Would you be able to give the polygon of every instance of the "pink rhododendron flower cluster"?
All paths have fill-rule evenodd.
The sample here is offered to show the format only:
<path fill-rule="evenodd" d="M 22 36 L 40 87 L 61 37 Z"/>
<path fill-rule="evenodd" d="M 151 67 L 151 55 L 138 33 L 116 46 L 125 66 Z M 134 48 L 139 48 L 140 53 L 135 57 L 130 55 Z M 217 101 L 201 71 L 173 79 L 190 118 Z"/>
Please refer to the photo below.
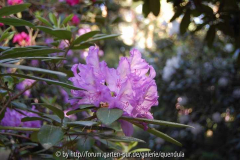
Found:
<path fill-rule="evenodd" d="M 80 22 L 80 20 L 78 16 L 76 15 L 74 15 L 72 19 L 73 20 L 71 20 L 74 25 L 78 25 Z"/>
<path fill-rule="evenodd" d="M 100 104 L 104 104 L 109 108 L 117 108 L 123 110 L 123 115 L 128 117 L 153 119 L 153 115 L 149 112 L 152 106 L 158 105 L 158 100 L 157 87 L 154 78 L 156 73 L 153 67 L 148 64 L 145 60 L 141 58 L 141 53 L 136 49 L 130 50 L 130 57 L 122 57 L 119 62 L 117 69 L 111 68 L 108 67 L 105 61 L 100 62 L 98 54 L 99 48 L 95 46 L 89 47 L 89 52 L 86 60 L 86 64 L 76 64 L 72 66 L 72 70 L 75 76 L 68 79 L 73 82 L 73 85 L 85 90 L 72 90 L 71 92 L 74 97 L 81 97 L 81 99 L 74 99 L 70 100 L 71 105 L 78 104 L 93 104 L 98 107 L 100 107 Z M 131 123 L 121 120 L 120 121 L 124 134 L 130 136 L 133 132 L 133 127 Z"/>
<path fill-rule="evenodd" d="M 16 88 L 19 90 L 23 90 L 24 89 L 28 86 L 30 86 L 36 81 L 31 79 L 30 79 L 26 79 L 21 82 L 22 83 L 17 84 Z M 23 95 L 27 96 L 28 97 L 29 97 L 31 92 L 32 91 L 28 90 L 24 92 Z"/>
<path fill-rule="evenodd" d="M 73 6 L 79 4 L 80 0 L 66 0 L 66 4 L 67 3 L 71 6 Z"/>
<path fill-rule="evenodd" d="M 11 5 L 22 4 L 23 2 L 23 0 L 9 0 L 7 1 L 9 5 Z"/>
<path fill-rule="evenodd" d="M 31 112 L 22 111 L 25 115 L 22 114 L 14 110 L 7 108 L 3 119 L 2 120 L 0 124 L 3 126 L 20 127 L 18 126 L 27 127 L 31 127 L 36 128 L 34 127 L 39 128 L 41 125 L 41 121 L 35 121 L 21 122 L 21 119 L 27 116 L 28 117 L 38 117 L 38 115 Z M 36 111 L 35 109 L 35 105 L 34 107 L 33 105 L 31 110 Z"/>
<path fill-rule="evenodd" d="M 15 34 L 13 40 L 14 43 L 17 43 L 21 46 L 27 46 L 31 45 L 31 40 L 29 35 L 24 32 L 20 32 L 22 33 Z"/>

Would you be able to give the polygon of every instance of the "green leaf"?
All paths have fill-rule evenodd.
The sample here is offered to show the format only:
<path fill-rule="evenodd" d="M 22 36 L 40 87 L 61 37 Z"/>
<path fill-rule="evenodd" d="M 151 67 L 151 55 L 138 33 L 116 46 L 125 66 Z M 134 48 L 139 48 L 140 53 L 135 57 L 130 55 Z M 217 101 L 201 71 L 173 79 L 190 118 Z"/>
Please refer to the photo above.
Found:
<path fill-rule="evenodd" d="M 39 16 L 36 16 L 36 18 L 44 24 L 50 27 L 52 27 L 51 23 L 49 22 L 47 22 L 49 21 L 44 18 Z"/>
<path fill-rule="evenodd" d="M 61 124 L 61 120 L 57 115 L 43 114 L 43 118 L 44 117 L 51 119 L 56 122 Z"/>
<path fill-rule="evenodd" d="M 28 49 L 24 50 L 24 49 L 21 51 L 19 51 L 14 48 L 9 50 L 8 50 L 2 53 L 1 57 L 0 55 L 0 61 L 1 59 L 12 58 L 25 57 L 38 56 L 49 55 L 47 54 L 54 53 L 63 52 L 62 50 L 56 49 L 46 48 L 48 49 Z"/>
<path fill-rule="evenodd" d="M 197 25 L 195 30 L 191 32 L 194 33 L 202 29 L 207 23 L 205 21 L 204 23 Z"/>
<path fill-rule="evenodd" d="M 75 46 L 75 44 L 79 44 L 79 43 L 87 40 L 100 32 L 101 31 L 92 31 L 87 33 L 86 33 L 82 35 L 77 38 L 76 39 L 73 43 Z"/>
<path fill-rule="evenodd" d="M 0 115 L 0 121 L 3 119 L 5 115 L 6 109 L 4 109 Z M 1 107 L 2 109 L 2 106 Z"/>
<path fill-rule="evenodd" d="M 82 138 L 78 140 L 77 145 L 77 149 L 81 152 L 89 151 L 92 147 L 94 145 L 95 141 L 94 139 L 90 137 L 85 137 L 87 138 Z"/>
<path fill-rule="evenodd" d="M 150 12 L 149 0 L 144 0 L 144 3 L 142 8 L 142 12 L 145 18 L 147 17 Z"/>
<path fill-rule="evenodd" d="M 168 127 L 189 127 L 193 128 L 193 127 L 188 125 L 177 123 L 165 121 L 159 120 L 150 119 L 140 118 L 136 118 L 124 117 L 119 118 L 130 122 L 132 121 L 143 122 L 150 124 L 162 125 Z"/>
<path fill-rule="evenodd" d="M 77 126 L 72 126 L 72 128 L 81 129 L 81 131 L 90 129 L 91 130 L 107 131 L 110 131 L 115 132 L 115 130 L 111 128 L 107 127 L 95 126 L 88 126 L 90 127 L 86 126 L 82 126 L 81 125 Z M 72 133 L 75 135 L 76 135 L 76 132 Z"/>
<path fill-rule="evenodd" d="M 110 125 L 111 124 L 121 117 L 123 113 L 123 111 L 119 109 L 111 109 L 105 108 L 102 108 L 98 109 L 96 114 L 98 119 L 104 124 L 106 125 Z"/>
<path fill-rule="evenodd" d="M 183 13 L 183 8 L 181 7 L 177 7 L 177 8 L 174 15 L 173 16 L 170 20 L 170 22 L 172 22 L 177 18 Z"/>
<path fill-rule="evenodd" d="M 61 76 L 66 76 L 66 74 L 61 72 L 55 71 L 44 69 L 33 67 L 25 66 L 21 65 L 17 65 L 2 63 L 0 63 L 0 66 L 4 67 L 13 68 L 19 68 L 17 69 L 32 71 L 45 73 L 49 74 L 53 74 Z"/>
<path fill-rule="evenodd" d="M 65 25 L 73 18 L 74 14 L 71 14 L 65 18 L 62 23 L 64 25 Z"/>
<path fill-rule="evenodd" d="M 28 26 L 32 28 L 36 28 L 35 27 L 31 22 L 25 20 L 14 18 L 0 18 L 0 22 L 6 25 L 21 26 Z"/>
<path fill-rule="evenodd" d="M 122 148 L 119 144 L 111 142 L 111 141 L 106 140 L 102 139 L 99 139 L 97 140 L 104 144 L 109 148 L 121 151 L 122 149 Z"/>
<path fill-rule="evenodd" d="M 35 27 L 42 31 L 55 37 L 59 39 L 65 39 L 69 40 L 72 38 L 72 34 L 71 31 L 66 30 L 62 29 L 50 29 L 52 28 L 41 26 L 37 26 L 39 27 Z"/>
<path fill-rule="evenodd" d="M 148 127 L 147 132 L 151 133 L 152 134 L 165 140 L 166 141 L 167 141 L 179 146 L 182 146 L 182 144 L 176 140 L 166 134 L 159 131 L 155 129 Z M 137 123 L 131 122 L 131 123 L 144 130 L 145 130 L 144 127 L 145 126 L 141 126 L 143 125 Z"/>
<path fill-rule="evenodd" d="M 97 107 L 87 107 L 89 108 L 82 109 L 72 110 L 67 112 L 66 115 L 70 115 L 74 114 L 85 111 L 89 109 L 92 109 Z"/>
<path fill-rule="evenodd" d="M 56 16 L 52 13 L 50 13 L 49 16 L 50 21 L 57 27 L 58 25 L 57 24 L 57 20 Z"/>
<path fill-rule="evenodd" d="M 148 152 L 152 151 L 148 148 L 141 148 L 137 149 L 130 151 L 130 153 L 143 152 Z"/>
<path fill-rule="evenodd" d="M 97 122 L 91 121 L 76 121 L 72 122 L 67 122 L 67 125 L 74 125 L 87 126 L 92 126 L 96 124 L 97 124 Z"/>
<path fill-rule="evenodd" d="M 27 106 L 23 103 L 21 103 L 17 101 L 13 101 L 10 103 L 16 107 L 23 108 L 27 108 Z"/>
<path fill-rule="evenodd" d="M 38 131 L 34 131 L 36 132 L 32 132 L 32 134 L 30 136 L 31 141 L 34 142 L 39 142 L 38 139 Z"/>
<path fill-rule="evenodd" d="M 0 42 L 6 39 L 11 39 L 13 36 L 15 32 L 7 32 L 12 28 L 10 27 L 6 29 L 2 34 L 1 39 L 0 37 Z"/>
<path fill-rule="evenodd" d="M 28 8 L 30 8 L 28 7 L 32 4 L 28 3 L 24 3 L 24 4 L 15 5 L 4 7 L 0 9 L 0 17 L 5 16 L 6 16 L 17 13 L 23 11 Z"/>
<path fill-rule="evenodd" d="M 46 61 L 47 60 L 66 60 L 66 58 L 60 56 L 58 57 L 22 57 L 18 59 L 34 59 Z"/>
<path fill-rule="evenodd" d="M 38 103 L 38 104 L 43 106 L 49 109 L 54 113 L 61 119 L 64 119 L 64 112 L 58 108 L 54 106 L 48 104 L 42 103 Z"/>
<path fill-rule="evenodd" d="M 53 84 L 61 86 L 67 88 L 77 90 L 82 90 L 82 89 L 71 85 L 66 83 L 57 81 L 44 78 L 32 76 L 20 74 L 8 73 L 10 74 L 0 74 L 0 78 L 2 76 L 11 76 L 15 77 L 26 78 L 35 80 L 44 81 L 48 83 L 49 84 Z"/>
<path fill-rule="evenodd" d="M 113 38 L 120 36 L 122 34 L 110 34 L 112 35 L 108 35 L 94 38 L 91 39 L 83 42 L 80 44 L 84 44 L 89 42 L 93 42 L 97 41 L 102 40 Z"/>
<path fill-rule="evenodd" d="M 207 42 L 208 47 L 212 47 L 213 42 L 214 42 L 216 31 L 216 27 L 213 25 L 211 25 L 208 31 L 207 31 L 205 39 Z"/>
<path fill-rule="evenodd" d="M 150 9 L 155 16 L 158 16 L 160 12 L 160 0 L 149 0 L 149 5 Z"/>
<path fill-rule="evenodd" d="M 74 50 L 79 50 L 88 48 L 94 44 L 89 43 L 85 43 L 77 46 L 71 46 L 71 49 Z"/>
<path fill-rule="evenodd" d="M 97 107 L 92 104 L 82 104 L 84 105 L 80 105 L 79 108 L 82 109 L 92 109 L 92 107 Z"/>
<path fill-rule="evenodd" d="M 185 14 L 182 19 L 181 23 L 180 24 L 180 33 L 183 34 L 186 32 L 190 23 L 190 10 L 187 10 Z"/>
<path fill-rule="evenodd" d="M 145 143 L 145 141 L 137 138 L 124 136 L 109 135 L 105 135 L 101 134 L 102 135 L 97 135 L 102 139 L 106 139 L 110 141 L 117 142 L 129 142 L 127 143 L 132 142 L 138 142 Z"/>
<path fill-rule="evenodd" d="M 38 134 L 38 139 L 39 141 L 45 149 L 49 149 L 50 148 L 53 146 L 63 138 L 64 134 L 64 133 L 60 127 L 58 127 L 50 125 L 43 125 L 39 131 Z"/>
<path fill-rule="evenodd" d="M 47 121 L 51 123 L 53 121 L 51 120 L 46 118 L 38 117 L 25 117 L 21 119 L 21 122 L 36 121 L 38 120 L 43 121 Z"/>

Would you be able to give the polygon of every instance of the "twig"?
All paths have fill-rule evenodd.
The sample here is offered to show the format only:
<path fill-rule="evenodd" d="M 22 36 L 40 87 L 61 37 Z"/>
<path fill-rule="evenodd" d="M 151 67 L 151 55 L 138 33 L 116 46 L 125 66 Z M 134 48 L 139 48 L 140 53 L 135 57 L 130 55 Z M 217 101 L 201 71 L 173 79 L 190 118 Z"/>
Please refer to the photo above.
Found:
<path fill-rule="evenodd" d="M 36 81 L 30 86 L 28 86 L 23 90 L 16 95 L 14 97 L 10 98 L 9 99 L 5 105 L 3 107 L 0 112 L 1 115 L 2 113 L 7 107 L 11 101 L 17 98 L 21 95 L 26 91 L 32 88 L 38 81 Z"/>
<path fill-rule="evenodd" d="M 23 131 L 38 131 L 41 129 L 39 128 L 35 128 L 21 127 L 10 127 L 0 126 L 0 130 L 10 130 Z"/>
<path fill-rule="evenodd" d="M 4 133 L 0 132 L 1 135 L 6 135 L 13 136 L 26 139 L 31 140 L 29 137 L 24 136 L 16 134 L 10 133 Z"/>

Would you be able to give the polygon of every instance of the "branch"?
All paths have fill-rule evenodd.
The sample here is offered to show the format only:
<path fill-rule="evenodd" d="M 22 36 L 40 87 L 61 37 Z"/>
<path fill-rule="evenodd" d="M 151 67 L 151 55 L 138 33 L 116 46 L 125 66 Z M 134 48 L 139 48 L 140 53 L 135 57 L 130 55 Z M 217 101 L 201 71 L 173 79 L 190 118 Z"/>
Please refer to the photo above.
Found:
<path fill-rule="evenodd" d="M 14 97 L 10 98 L 9 99 L 2 109 L 1 108 L 0 114 L 0 116 L 5 109 L 6 109 L 10 102 L 17 98 L 21 95 L 26 91 L 32 88 L 38 81 L 36 81 L 30 86 L 28 86 L 23 90 L 16 95 Z"/>
<path fill-rule="evenodd" d="M 32 140 L 28 137 L 16 134 L 10 133 L 4 133 L 0 132 L 1 135 L 6 135 L 13 136 L 25 139 Z"/>
<path fill-rule="evenodd" d="M 39 128 L 35 128 L 21 127 L 10 127 L 0 126 L 0 130 L 10 130 L 23 131 L 38 131 L 41 129 Z"/>

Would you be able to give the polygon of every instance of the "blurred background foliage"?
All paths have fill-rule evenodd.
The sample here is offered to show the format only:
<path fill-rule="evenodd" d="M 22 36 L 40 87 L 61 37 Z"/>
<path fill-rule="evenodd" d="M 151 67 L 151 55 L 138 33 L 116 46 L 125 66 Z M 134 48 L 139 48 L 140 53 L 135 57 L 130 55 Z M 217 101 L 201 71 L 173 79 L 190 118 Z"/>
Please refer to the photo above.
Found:
<path fill-rule="evenodd" d="M 192 125 L 196 129 L 174 129 L 161 127 L 160 129 L 182 143 L 184 147 L 178 147 L 141 131 L 137 131 L 134 136 L 145 140 L 147 144 L 138 144 L 138 147 L 150 147 L 151 151 L 184 151 L 186 159 L 197 159 L 204 160 L 208 159 L 221 160 L 230 159 L 235 160 L 240 159 L 240 75 L 239 67 L 240 63 L 240 2 L 236 0 L 133 0 L 80 1 L 83 2 L 74 6 L 70 6 L 63 1 L 51 0 L 40 0 L 36 1 L 26 0 L 31 3 L 30 12 L 22 12 L 21 17 L 34 23 L 41 23 L 34 17 L 41 16 L 47 19 L 49 12 L 54 12 L 58 17 L 65 16 L 72 13 L 77 14 L 80 20 L 79 28 L 89 28 L 92 30 L 100 29 L 102 33 L 108 34 L 121 33 L 120 38 L 101 41 L 96 43 L 104 53 L 101 58 L 107 61 L 110 67 L 116 67 L 120 57 L 129 54 L 129 50 L 133 47 L 139 49 L 143 53 L 144 57 L 155 69 L 157 73 L 156 82 L 157 80 L 159 95 L 159 105 L 152 108 L 155 119 L 177 122 Z M 32 94 L 44 93 L 47 100 L 57 100 L 59 104 L 64 103 L 63 98 L 53 96 L 58 94 L 64 96 L 60 91 L 53 88 L 39 88 L 32 90 Z M 77 51 L 69 58 L 67 63 L 73 61 L 76 63 L 84 61 L 86 51 L 82 50 L 81 52 Z M 46 42 L 46 35 L 38 34 L 35 44 L 41 44 Z M 24 27 L 16 27 L 17 32 L 32 32 Z M 9 45 L 14 46 L 13 40 L 9 40 Z M 7 26 L 2 26 L 2 31 Z M 70 67 L 64 70 L 70 70 Z"/>

